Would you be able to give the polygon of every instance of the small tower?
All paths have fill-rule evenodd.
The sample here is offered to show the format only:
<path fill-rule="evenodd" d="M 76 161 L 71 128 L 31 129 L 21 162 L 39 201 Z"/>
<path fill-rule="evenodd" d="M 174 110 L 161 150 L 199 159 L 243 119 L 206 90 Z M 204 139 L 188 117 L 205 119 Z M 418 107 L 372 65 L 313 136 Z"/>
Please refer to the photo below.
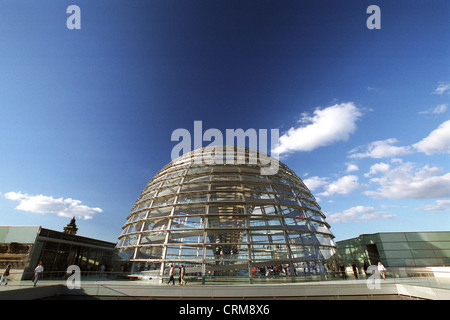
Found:
<path fill-rule="evenodd" d="M 76 217 L 73 217 L 70 222 L 65 228 L 64 226 L 64 233 L 69 234 L 75 235 L 76 234 L 78 229 L 76 225 L 75 218 Z"/>

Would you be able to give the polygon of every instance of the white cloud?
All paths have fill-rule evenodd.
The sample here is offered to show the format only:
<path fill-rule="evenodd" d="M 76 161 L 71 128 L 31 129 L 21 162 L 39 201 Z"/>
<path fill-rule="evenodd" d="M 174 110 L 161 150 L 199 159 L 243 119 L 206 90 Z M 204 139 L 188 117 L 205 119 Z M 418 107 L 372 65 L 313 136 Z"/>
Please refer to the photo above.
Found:
<path fill-rule="evenodd" d="M 445 113 L 447 109 L 447 104 L 442 104 L 437 106 L 433 109 L 432 113 L 438 114 Z"/>
<path fill-rule="evenodd" d="M 301 120 L 297 121 L 302 125 L 296 128 L 292 127 L 284 134 L 279 138 L 279 145 L 271 152 L 282 154 L 297 151 L 310 151 L 322 146 L 326 146 L 338 141 L 346 141 L 349 137 L 356 129 L 356 121 L 361 117 L 362 112 L 351 102 L 334 105 L 321 110 L 316 108 L 312 116 L 303 113 Z"/>
<path fill-rule="evenodd" d="M 418 151 L 423 152 L 428 155 L 436 153 L 450 153 L 450 119 L 441 124 L 438 128 L 433 131 L 426 137 L 419 142 L 413 145 Z"/>
<path fill-rule="evenodd" d="M 375 158 L 382 158 L 399 156 L 408 154 L 412 152 L 412 148 L 408 146 L 398 147 L 391 144 L 398 143 L 398 140 L 394 138 L 389 139 L 383 140 L 373 142 L 363 147 L 359 147 L 351 151 L 350 152 L 349 158 L 368 158 L 366 157 Z M 360 150 L 363 149 L 363 152 L 355 153 Z"/>
<path fill-rule="evenodd" d="M 427 165 L 421 168 L 417 168 L 412 162 L 404 163 L 400 162 L 398 166 L 385 171 L 383 177 L 372 178 L 371 182 L 379 184 L 377 191 L 366 191 L 364 194 L 378 198 L 401 199 L 425 199 L 446 197 L 450 197 L 450 173 L 439 176 L 438 174 L 442 172 L 442 169 L 435 167 L 430 167 Z"/>
<path fill-rule="evenodd" d="M 347 173 L 355 171 L 358 171 L 359 169 L 360 168 L 356 165 L 351 163 L 349 164 L 347 164 L 347 168 L 346 171 Z"/>
<path fill-rule="evenodd" d="M 415 209 L 418 210 L 423 210 L 430 211 L 434 213 L 437 213 L 450 212 L 450 200 L 436 200 L 435 204 L 426 205 L 420 208 Z"/>
<path fill-rule="evenodd" d="M 448 91 L 450 91 L 450 83 L 440 82 L 438 85 L 438 86 L 433 93 L 435 94 L 442 95 Z"/>
<path fill-rule="evenodd" d="M 69 198 L 65 199 L 61 198 L 56 199 L 50 196 L 21 194 L 21 192 L 8 192 L 3 196 L 7 199 L 20 202 L 15 209 L 30 212 L 44 214 L 55 214 L 62 217 L 73 217 L 85 219 L 91 219 L 93 215 L 103 211 L 99 208 L 91 208 L 81 204 L 81 201 Z"/>
<path fill-rule="evenodd" d="M 359 189 L 362 189 L 364 186 L 359 183 L 357 175 L 348 175 L 344 176 L 333 182 L 325 185 L 324 192 L 317 194 L 320 196 L 330 196 L 336 194 L 348 194 Z"/>
<path fill-rule="evenodd" d="M 303 181 L 311 192 L 318 189 L 327 184 L 327 178 L 323 178 L 315 176 L 307 179 L 304 179 Z"/>
<path fill-rule="evenodd" d="M 390 165 L 386 163 L 383 162 L 372 165 L 370 168 L 370 170 L 368 173 L 364 174 L 365 177 L 369 177 L 375 174 L 382 172 L 386 172 L 390 169 Z"/>
<path fill-rule="evenodd" d="M 448 105 L 446 104 L 441 104 L 439 105 L 438 105 L 434 108 L 424 111 L 419 112 L 419 114 L 427 114 L 431 113 L 436 114 L 441 114 L 446 112 Z"/>
<path fill-rule="evenodd" d="M 359 222 L 374 220 L 389 219 L 394 218 L 395 215 L 384 212 L 378 211 L 372 207 L 360 206 L 356 206 L 338 213 L 335 213 L 327 216 L 327 221 L 331 224 L 336 223 Z"/>

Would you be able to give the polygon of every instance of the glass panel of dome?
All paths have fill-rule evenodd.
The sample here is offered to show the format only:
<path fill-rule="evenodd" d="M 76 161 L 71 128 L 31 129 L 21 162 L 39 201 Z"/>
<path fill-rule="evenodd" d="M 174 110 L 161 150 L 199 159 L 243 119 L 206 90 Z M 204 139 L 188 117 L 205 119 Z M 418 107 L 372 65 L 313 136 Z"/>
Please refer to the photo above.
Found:
<path fill-rule="evenodd" d="M 294 244 L 302 244 L 303 242 L 303 240 L 302 233 L 301 233 L 297 231 L 286 231 L 286 235 L 288 236 L 289 242 L 289 243 Z"/>
<path fill-rule="evenodd" d="M 304 211 L 300 208 L 296 207 L 298 208 L 287 207 L 281 206 L 281 211 L 284 217 L 285 216 L 291 218 L 302 219 L 307 218 L 307 216 Z M 307 220 L 302 220 L 305 221 Z"/>
<path fill-rule="evenodd" d="M 264 211 L 266 215 L 278 215 L 279 213 L 279 209 L 277 207 L 273 206 L 264 206 Z"/>
<path fill-rule="evenodd" d="M 307 221 L 303 220 L 304 219 L 288 218 L 284 218 L 284 223 L 291 229 L 293 229 L 289 227 L 301 227 L 299 228 L 295 228 L 295 230 L 309 230 L 309 228 L 307 226 Z"/>
<path fill-rule="evenodd" d="M 325 222 L 325 220 L 320 213 L 312 211 L 313 210 L 305 210 L 306 216 L 307 217 L 311 218 L 311 219 L 323 222 Z"/>
<path fill-rule="evenodd" d="M 148 232 L 141 234 L 141 237 L 140 244 L 160 244 L 164 243 L 167 231 L 153 231 L 152 232 Z"/>
<path fill-rule="evenodd" d="M 134 223 L 130 225 L 127 229 L 127 232 L 125 233 L 130 233 L 139 232 L 141 229 L 143 223 L 141 222 L 137 222 L 139 223 Z"/>
<path fill-rule="evenodd" d="M 179 206 L 175 208 L 173 215 L 176 216 L 181 215 L 179 216 L 186 215 L 201 215 L 205 214 L 205 207 L 203 206 L 196 207 L 192 206 Z"/>
<path fill-rule="evenodd" d="M 260 175 L 260 169 L 256 167 L 246 166 L 240 166 L 239 168 L 242 176 L 246 176 L 248 173 L 248 176 L 252 176 L 255 175 L 259 177 L 265 177 Z M 264 178 L 260 180 L 266 181 L 268 180 Z"/>
<path fill-rule="evenodd" d="M 282 231 L 278 231 L 276 234 L 271 234 L 270 237 L 272 243 L 286 243 L 286 238 Z"/>
<path fill-rule="evenodd" d="M 289 197 L 285 195 L 277 195 L 278 200 L 283 204 L 295 206 L 298 206 L 298 203 L 294 197 Z"/>
<path fill-rule="evenodd" d="M 122 241 L 121 247 L 122 246 L 132 246 L 137 244 L 138 236 L 136 234 L 132 234 L 132 235 L 125 236 L 121 239 Z"/>
<path fill-rule="evenodd" d="M 239 169 L 238 167 L 230 166 L 214 166 L 212 170 L 213 173 L 236 173 L 240 170 Z"/>
<path fill-rule="evenodd" d="M 300 199 L 302 200 L 299 200 L 300 205 L 307 208 L 315 210 L 320 210 L 317 205 L 304 199 Z"/>
<path fill-rule="evenodd" d="M 240 192 L 214 192 L 210 194 L 209 202 L 210 201 L 230 201 L 243 200 L 243 194 Z"/>
<path fill-rule="evenodd" d="M 283 188 L 279 186 L 274 186 L 273 189 L 273 191 L 280 194 L 284 194 L 292 196 L 293 194 L 291 190 L 292 189 Z"/>
<path fill-rule="evenodd" d="M 202 228 L 204 227 L 204 223 L 203 218 L 198 216 L 191 217 L 185 216 L 181 216 L 183 217 L 177 217 L 172 220 L 171 229 L 176 229 L 197 228 Z"/>
<path fill-rule="evenodd" d="M 134 254 L 135 248 L 121 248 L 117 250 L 117 253 L 122 260 L 129 260 L 133 258 Z"/>
<path fill-rule="evenodd" d="M 148 221 L 146 221 L 144 226 L 143 231 L 150 230 L 162 230 L 166 229 L 168 224 L 169 220 L 168 218 L 161 218 L 157 219 L 152 219 Z"/>
<path fill-rule="evenodd" d="M 205 259 L 208 260 L 216 260 L 218 257 L 219 256 L 215 254 L 215 247 L 213 247 L 207 246 L 206 249 Z"/>
<path fill-rule="evenodd" d="M 274 253 L 273 251 L 261 250 L 256 249 L 252 249 L 252 258 L 258 261 L 264 260 L 262 259 L 269 260 L 274 259 Z"/>
<path fill-rule="evenodd" d="M 145 218 L 147 211 L 143 211 L 136 213 L 130 216 L 127 222 L 127 224 L 131 222 L 137 221 L 142 219 Z"/>
<path fill-rule="evenodd" d="M 208 173 L 212 170 L 210 169 L 212 168 L 204 166 L 206 167 L 195 167 L 191 168 L 187 171 L 187 175 L 203 173 Z"/>
<path fill-rule="evenodd" d="M 300 198 L 304 198 L 309 200 L 314 201 L 314 199 L 309 193 L 297 188 L 294 189 L 294 194 Z"/>
<path fill-rule="evenodd" d="M 204 193 L 200 193 L 196 194 L 180 194 L 177 201 L 178 204 L 191 203 L 202 202 L 206 202 L 207 200 L 207 195 Z"/>
<path fill-rule="evenodd" d="M 286 179 L 278 178 L 280 177 L 270 176 L 270 178 L 269 178 L 271 182 L 281 185 L 288 185 L 288 181 Z"/>
<path fill-rule="evenodd" d="M 177 185 L 180 183 L 182 178 L 179 177 L 174 179 L 168 180 L 165 181 L 163 186 L 166 187 L 170 186 Z"/>
<path fill-rule="evenodd" d="M 198 260 L 202 259 L 203 253 L 203 247 L 201 247 L 195 246 L 197 247 L 192 246 L 188 246 L 184 245 L 185 246 L 182 246 L 179 254 L 181 259 L 194 260 Z"/>
<path fill-rule="evenodd" d="M 252 243 L 270 243 L 272 242 L 268 235 L 263 232 L 265 231 L 261 231 L 253 230 L 250 233 L 250 238 Z"/>
<path fill-rule="evenodd" d="M 328 236 L 321 234 L 316 234 L 316 237 L 319 243 L 319 244 L 328 246 L 332 246 L 333 245 L 332 241 Z"/>
<path fill-rule="evenodd" d="M 174 247 L 170 246 L 168 246 L 166 250 L 165 259 L 169 259 L 167 260 L 173 259 L 177 259 L 179 258 L 180 250 L 179 246 Z"/>
<path fill-rule="evenodd" d="M 202 244 L 203 242 L 203 237 L 204 233 L 203 230 L 198 230 L 194 231 L 171 231 L 168 239 L 168 243 L 188 243 L 193 244 L 197 243 Z"/>
<path fill-rule="evenodd" d="M 139 247 L 136 255 L 136 259 L 161 259 L 162 255 L 162 247 L 155 246 L 152 246 L 148 247 Z"/>
<path fill-rule="evenodd" d="M 255 175 L 249 176 L 251 175 L 243 175 L 242 178 L 242 180 L 254 181 L 262 183 L 268 183 L 269 181 L 267 177 L 268 176 Z"/>
<path fill-rule="evenodd" d="M 220 175 L 212 176 L 211 182 L 223 181 L 240 181 L 240 176 L 238 175 L 234 175 L 228 174 L 226 175 Z"/>
<path fill-rule="evenodd" d="M 244 207 L 242 206 L 233 206 L 235 205 L 227 206 L 216 206 L 212 205 L 210 206 L 209 207 L 209 215 L 243 215 L 244 213 Z"/>
<path fill-rule="evenodd" d="M 149 207 L 151 203 L 151 201 L 144 201 L 135 206 L 133 212 L 135 212 L 145 208 Z"/>
<path fill-rule="evenodd" d="M 308 245 L 315 245 L 319 244 L 317 239 L 315 235 L 314 234 L 306 233 L 302 233 L 301 235 L 300 233 L 301 240 L 303 244 Z"/>
<path fill-rule="evenodd" d="M 186 170 L 182 169 L 181 170 L 171 173 L 167 175 L 166 179 L 169 179 L 183 175 L 185 171 Z"/>
<path fill-rule="evenodd" d="M 184 182 L 184 183 L 193 182 L 206 182 L 210 180 L 210 177 L 207 175 L 203 176 L 186 176 Z"/>
<path fill-rule="evenodd" d="M 181 192 L 197 191 L 206 190 L 204 191 L 208 190 L 208 184 L 186 184 L 184 185 L 183 185 L 180 191 Z"/>
<path fill-rule="evenodd" d="M 290 247 L 292 254 L 296 257 L 300 257 L 304 256 L 304 252 L 305 248 L 303 245 L 299 245 L 295 244 L 296 245 L 290 245 Z"/>
<path fill-rule="evenodd" d="M 179 186 L 171 186 L 173 187 L 169 187 L 161 189 L 160 189 L 157 195 L 159 196 L 163 196 L 176 194 L 179 188 Z"/>
<path fill-rule="evenodd" d="M 162 207 L 158 208 L 153 208 L 149 211 L 147 219 L 148 218 L 153 218 L 162 216 L 166 216 L 170 215 L 171 209 L 172 211 L 172 207 Z"/>
<path fill-rule="evenodd" d="M 153 203 L 151 208 L 164 205 L 173 204 L 173 203 L 175 199 L 174 197 L 170 197 L 168 198 L 156 198 Z"/>
<path fill-rule="evenodd" d="M 144 194 L 159 187 L 163 184 L 161 181 L 160 183 L 152 184 L 149 183 L 146 187 L 142 193 L 143 194 Z"/>
<path fill-rule="evenodd" d="M 244 231 L 238 231 L 230 229 L 231 230 L 208 230 L 207 238 L 206 239 L 207 243 L 225 244 L 230 243 L 243 243 L 244 241 L 243 242 Z"/>
<path fill-rule="evenodd" d="M 138 201 L 144 201 L 149 199 L 155 196 L 156 196 L 157 192 L 158 191 L 154 190 L 152 191 L 147 193 L 141 197 Z"/>
<path fill-rule="evenodd" d="M 247 214 L 250 215 L 263 215 L 263 207 L 259 206 L 246 206 Z"/>
<path fill-rule="evenodd" d="M 272 189 L 269 184 L 251 184 L 247 183 L 247 184 L 243 186 L 243 191 L 246 192 L 253 192 L 268 193 L 268 192 L 272 193 Z"/>
<path fill-rule="evenodd" d="M 211 183 L 211 191 L 232 191 L 237 192 L 242 191 L 242 188 L 240 183 L 227 184 L 221 183 Z"/>
<path fill-rule="evenodd" d="M 228 228 L 230 229 L 235 228 L 241 228 L 245 227 L 245 221 L 243 217 L 241 217 L 235 216 L 237 217 L 229 216 L 208 216 L 208 228 L 219 228 L 223 229 Z"/>
<path fill-rule="evenodd" d="M 245 192 L 245 196 L 246 200 L 274 200 L 275 198 L 276 197 L 272 194 L 268 193 L 258 193 L 254 192 L 250 193 L 249 192 Z"/>
<path fill-rule="evenodd" d="M 281 228 L 281 223 L 279 219 L 280 218 L 272 218 L 264 216 L 254 216 L 248 219 L 249 227 L 265 227 L 280 226 Z"/>

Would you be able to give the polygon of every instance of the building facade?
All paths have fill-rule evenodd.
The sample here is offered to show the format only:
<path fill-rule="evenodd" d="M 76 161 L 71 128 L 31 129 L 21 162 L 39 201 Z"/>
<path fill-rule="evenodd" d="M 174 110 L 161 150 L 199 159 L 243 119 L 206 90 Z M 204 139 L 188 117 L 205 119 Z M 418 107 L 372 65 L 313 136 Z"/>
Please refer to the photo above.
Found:
<path fill-rule="evenodd" d="M 25 280 L 32 279 L 35 267 L 41 261 L 45 270 L 42 277 L 44 279 L 56 279 L 64 277 L 68 266 L 73 265 L 77 265 L 82 272 L 93 272 L 99 270 L 103 264 L 107 268 L 112 268 L 115 243 L 79 236 L 72 233 L 61 232 L 43 228 L 39 226 L 0 226 L 0 266 L 5 267 L 10 263 L 12 266 L 12 277 L 17 280 Z"/>
<path fill-rule="evenodd" d="M 132 263 L 132 272 L 150 272 L 159 277 L 167 275 L 170 263 L 176 266 L 185 265 L 187 273 L 205 277 L 262 277 L 282 275 L 299 276 L 310 274 L 325 275 L 336 253 L 336 248 L 330 228 L 314 197 L 298 176 L 280 161 L 278 173 L 270 175 L 262 175 L 261 170 L 266 164 L 256 152 L 245 148 L 235 147 L 232 151 L 205 148 L 185 154 L 162 168 L 145 187 L 128 216 L 117 245 L 118 254 L 123 259 Z"/>
<path fill-rule="evenodd" d="M 355 264 L 360 270 L 370 265 L 375 265 L 380 262 L 387 267 L 427 267 L 450 266 L 450 232 L 446 231 L 440 232 L 386 232 L 370 234 L 364 234 L 354 238 L 337 242 L 338 251 L 341 261 L 347 267 Z"/>

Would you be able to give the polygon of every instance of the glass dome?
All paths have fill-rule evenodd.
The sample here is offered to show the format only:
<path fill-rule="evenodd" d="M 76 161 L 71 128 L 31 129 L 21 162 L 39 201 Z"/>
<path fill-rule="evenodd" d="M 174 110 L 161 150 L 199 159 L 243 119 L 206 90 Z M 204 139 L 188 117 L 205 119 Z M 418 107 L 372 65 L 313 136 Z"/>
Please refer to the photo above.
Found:
<path fill-rule="evenodd" d="M 300 178 L 284 164 L 264 154 L 265 158 L 278 163 L 278 173 L 263 176 L 261 168 L 268 165 L 262 154 L 250 149 L 239 147 L 212 149 L 202 148 L 183 155 L 162 168 L 146 186 L 133 206 L 121 233 L 117 247 L 120 258 L 131 263 L 131 272 L 150 272 L 159 277 L 167 275 L 170 264 L 185 266 L 187 274 L 205 278 L 231 277 L 260 278 L 288 276 L 325 275 L 332 264 L 331 260 L 337 252 L 330 226 L 315 199 Z"/>

